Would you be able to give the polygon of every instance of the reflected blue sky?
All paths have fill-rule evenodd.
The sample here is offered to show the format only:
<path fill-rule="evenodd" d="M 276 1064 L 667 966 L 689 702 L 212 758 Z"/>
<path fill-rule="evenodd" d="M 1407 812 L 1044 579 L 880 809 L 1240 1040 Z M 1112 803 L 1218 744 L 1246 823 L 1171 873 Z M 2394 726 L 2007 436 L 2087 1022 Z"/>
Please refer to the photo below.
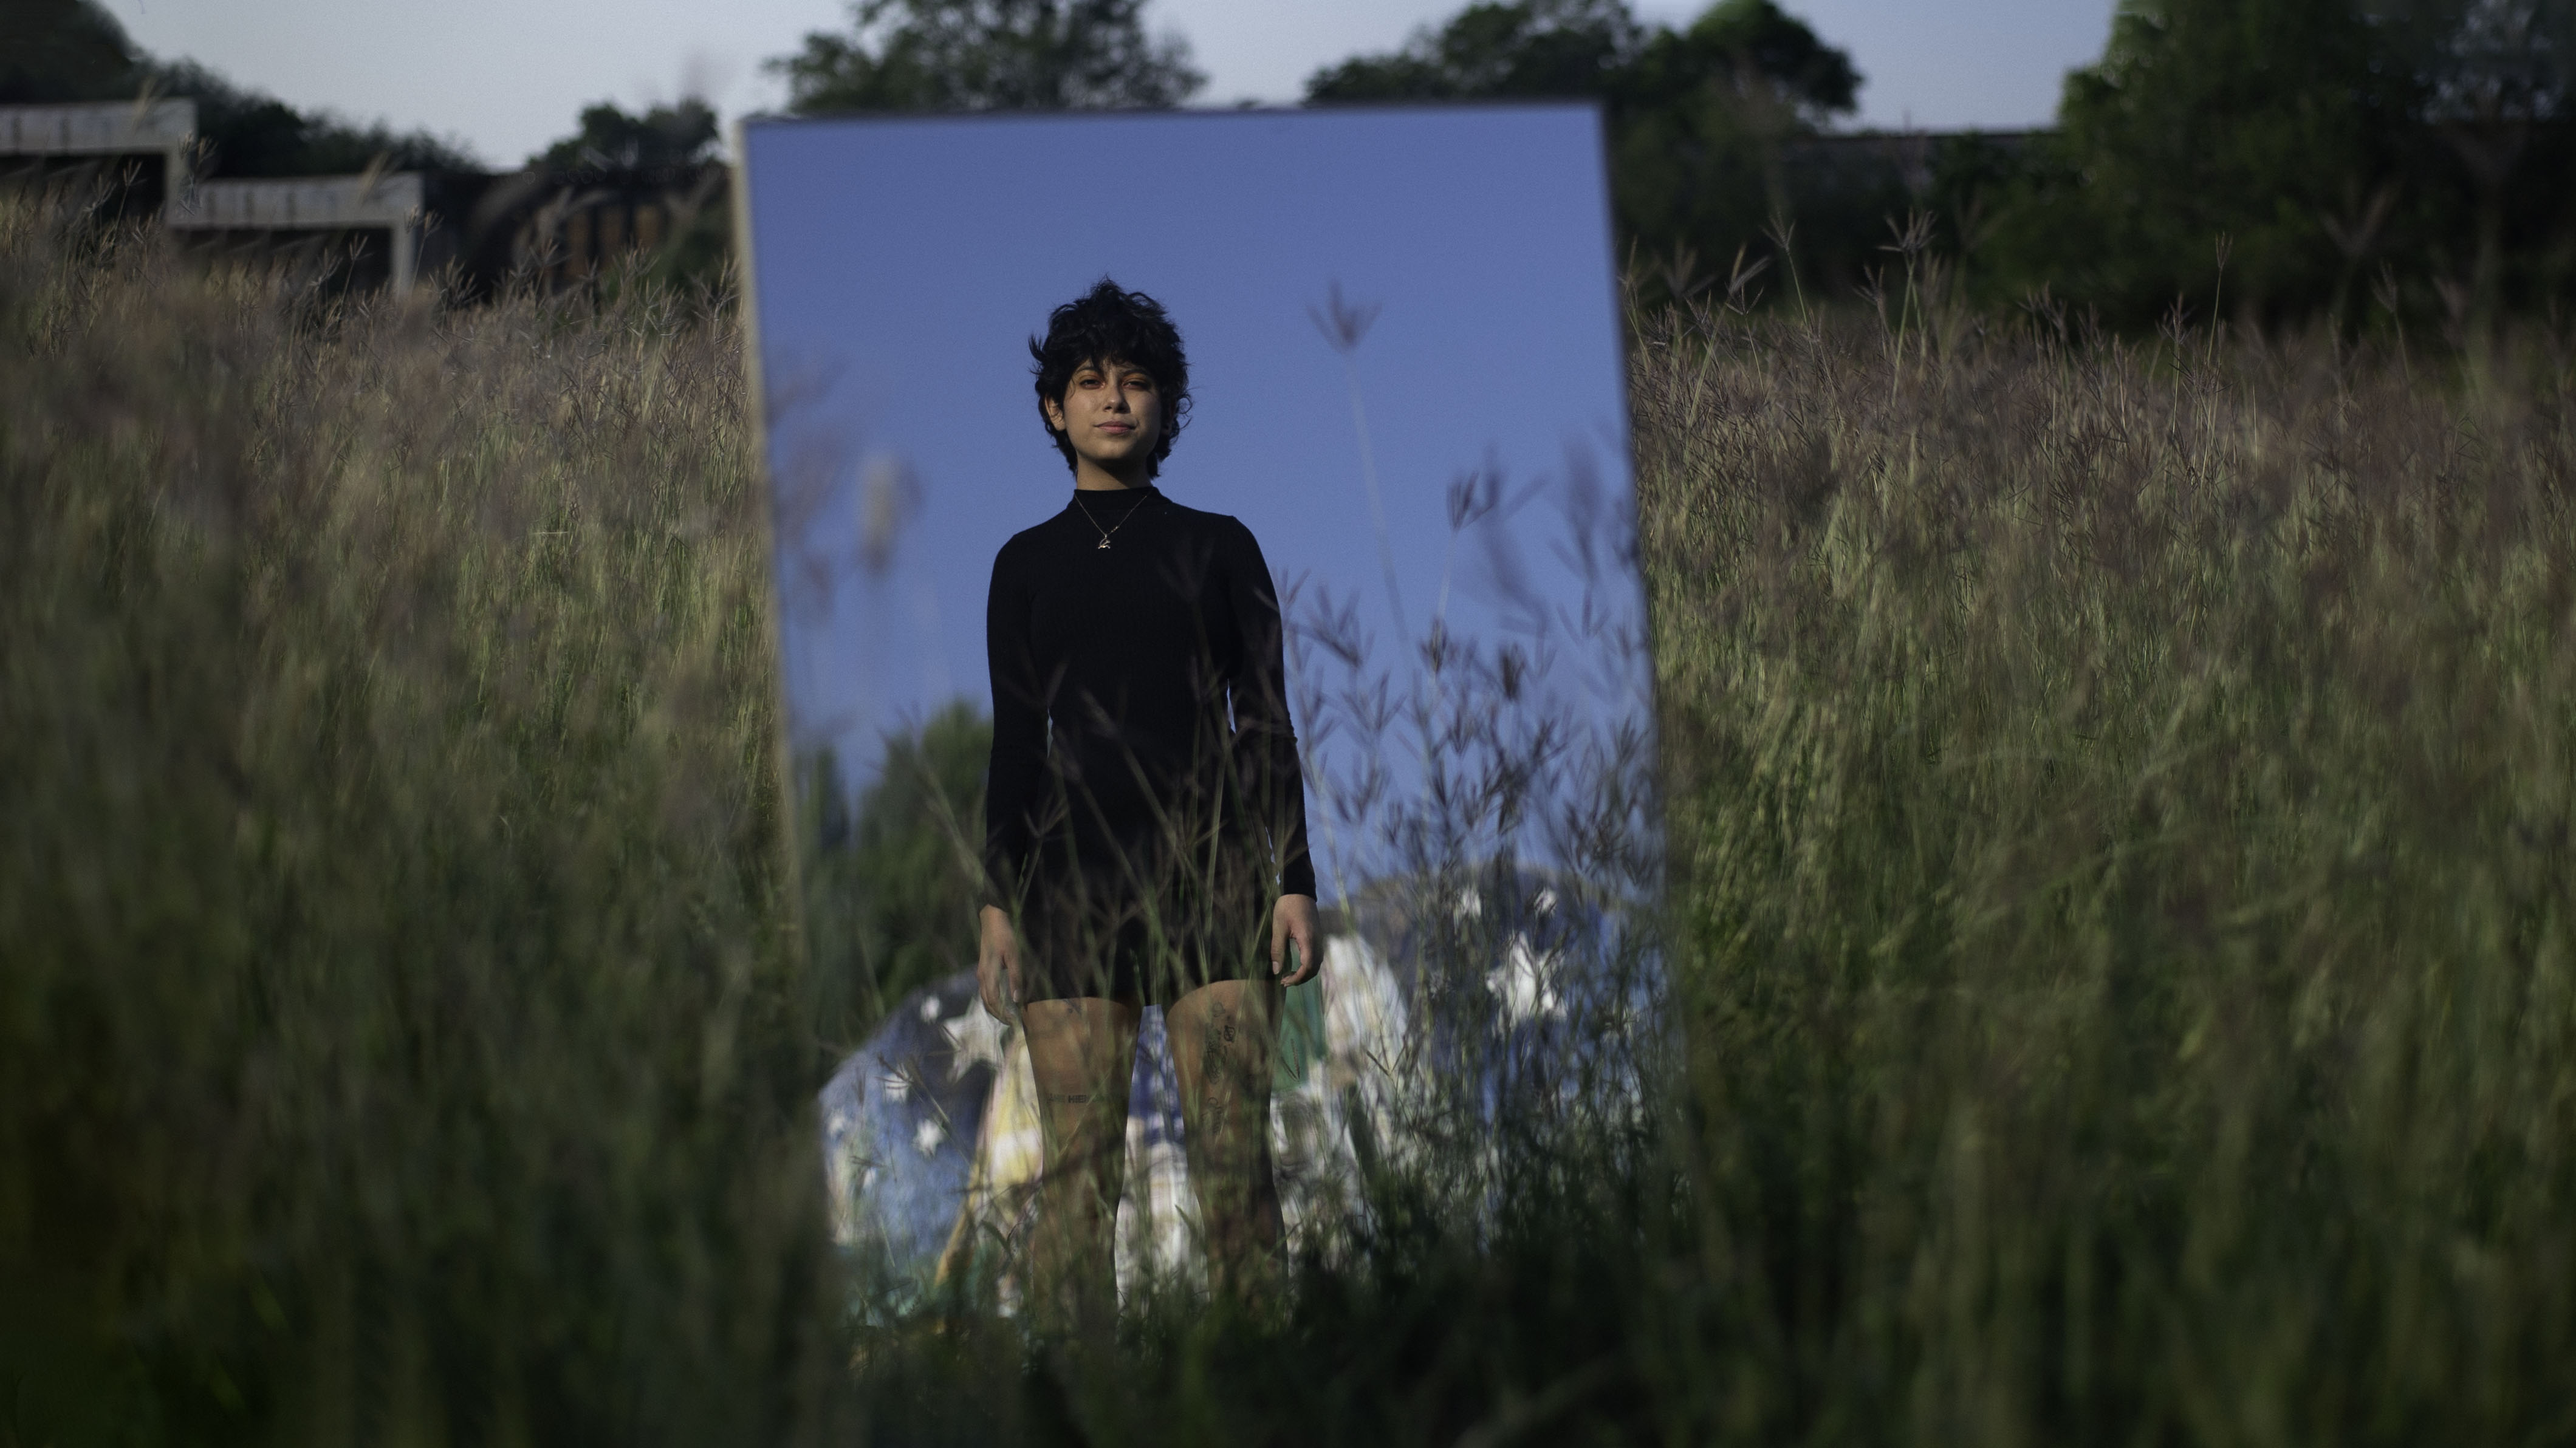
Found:
<path fill-rule="evenodd" d="M 828 743 L 864 776 L 884 737 L 959 696 L 988 705 L 981 616 L 993 553 L 1006 538 L 1063 507 L 1071 478 L 1037 420 L 1025 341 L 1052 309 L 1106 274 L 1167 304 L 1188 343 L 1196 409 L 1159 482 L 1177 500 L 1244 519 L 1305 614 L 1329 597 L 1397 664 L 1395 607 L 1417 636 L 1443 606 L 1453 633 L 1532 645 L 1550 707 L 1616 718 L 1639 712 L 1643 665 L 1580 639 L 1582 610 L 1636 633 L 1643 615 L 1632 573 L 1595 545 L 1589 587 L 1566 484 L 1588 476 L 1619 511 L 1629 496 L 1619 338 L 1596 114 L 1580 106 L 762 123 L 745 129 L 758 347 L 776 477 L 791 730 L 800 749 Z M 1352 358 L 1389 526 L 1373 525 L 1345 363 L 1312 318 L 1334 292 L 1376 314 Z M 1498 474 L 1520 511 L 1458 543 L 1449 521 L 1452 483 L 1478 470 Z M 1388 600 L 1381 546 L 1392 555 L 1400 603 Z"/>

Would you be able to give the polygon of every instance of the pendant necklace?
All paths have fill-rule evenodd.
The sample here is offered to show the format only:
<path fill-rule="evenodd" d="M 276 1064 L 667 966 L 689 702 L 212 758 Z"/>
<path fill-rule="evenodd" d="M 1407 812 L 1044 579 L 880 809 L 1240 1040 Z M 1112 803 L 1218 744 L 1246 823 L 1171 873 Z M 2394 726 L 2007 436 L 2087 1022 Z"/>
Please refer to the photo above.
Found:
<path fill-rule="evenodd" d="M 1110 537 L 1141 511 L 1146 504 L 1141 500 L 1131 508 L 1127 516 L 1108 529 L 1102 530 L 1094 517 L 1080 498 L 1078 490 L 1074 501 L 1087 520 L 1101 536 L 1095 547 L 1095 551 L 1111 549 Z"/>

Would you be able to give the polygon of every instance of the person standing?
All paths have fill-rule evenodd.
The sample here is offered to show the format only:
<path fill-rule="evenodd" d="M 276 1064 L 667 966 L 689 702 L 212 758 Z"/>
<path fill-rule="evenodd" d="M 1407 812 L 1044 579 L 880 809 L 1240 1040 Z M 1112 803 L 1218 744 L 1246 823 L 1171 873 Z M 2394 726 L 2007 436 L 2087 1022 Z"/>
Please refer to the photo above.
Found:
<path fill-rule="evenodd" d="M 1113 1226 L 1122 1181 L 1127 1097 L 1142 1007 L 1162 1005 L 1182 1095 L 1185 1146 L 1214 1288 L 1256 1291 L 1274 1267 L 1282 1226 L 1269 1153 L 1269 1094 L 1282 988 L 1311 979 L 1320 966 L 1314 868 L 1308 852 L 1302 775 L 1286 697 L 1282 624 L 1273 581 L 1257 540 L 1236 518 L 1180 505 L 1154 485 L 1191 406 L 1183 341 L 1162 305 L 1107 279 L 1052 313 L 1045 337 L 1030 339 L 1040 417 L 1074 476 L 1064 510 L 1007 540 L 995 558 L 986 619 L 995 727 L 989 769 L 978 982 L 984 1008 L 1025 1032 L 1045 1147 L 1029 1261 L 1037 1311 L 1062 1322 L 1092 1317 L 1114 1305 Z"/>

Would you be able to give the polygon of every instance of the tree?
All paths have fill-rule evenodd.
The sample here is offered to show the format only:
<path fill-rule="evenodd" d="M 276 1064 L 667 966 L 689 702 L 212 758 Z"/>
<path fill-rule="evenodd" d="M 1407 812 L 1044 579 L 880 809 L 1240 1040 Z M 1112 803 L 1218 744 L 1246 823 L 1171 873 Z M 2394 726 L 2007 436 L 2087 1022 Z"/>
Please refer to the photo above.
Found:
<path fill-rule="evenodd" d="M 152 64 L 157 89 L 167 94 L 192 98 L 197 102 L 199 135 L 207 148 L 198 174 L 210 176 L 288 176 L 356 173 L 377 165 L 393 171 L 476 170 L 477 161 L 463 146 L 420 130 L 397 132 L 381 121 L 361 126 L 325 112 L 302 112 L 270 95 L 236 86 L 220 75 L 191 61 Z"/>
<path fill-rule="evenodd" d="M 929 719 L 919 732 L 888 740 L 877 779 L 858 801 L 854 818 L 847 809 L 844 784 L 827 756 L 808 788 L 816 850 L 809 876 L 809 927 L 823 973 L 849 982 L 837 1010 L 854 1038 L 909 992 L 974 963 L 982 879 L 977 852 L 981 846 L 984 774 L 991 743 L 990 721 L 962 700 Z"/>
<path fill-rule="evenodd" d="M 1624 78 L 1613 139 L 1615 202 L 1622 227 L 1639 247 L 1677 262 L 1695 253 L 1728 265 L 1739 256 L 1851 282 L 1875 258 L 1876 226 L 1883 211 L 1904 202 L 1865 187 L 1856 198 L 1842 175 L 1822 167 L 1790 167 L 1785 149 L 1854 110 L 1861 79 L 1850 58 L 1769 0 L 1722 0 L 1684 29 L 1655 32 Z M 1799 257 L 1776 254 L 1790 226 L 1804 234 Z"/>
<path fill-rule="evenodd" d="M 587 107 L 579 114 L 579 131 L 530 159 L 530 165 L 556 170 L 649 170 L 693 166 L 708 160 L 715 150 L 719 133 L 715 112 L 702 100 L 689 96 L 674 106 L 656 106 L 639 116 L 606 102 Z"/>
<path fill-rule="evenodd" d="M 1737 104 L 1778 107 L 1798 124 L 1812 127 L 1853 109 L 1861 79 L 1846 53 L 1823 43 L 1808 26 L 1768 0 L 1720 0 L 1683 31 L 1640 25 L 1624 0 L 1491 0 L 1471 5 L 1437 29 L 1424 28 L 1396 53 L 1351 58 L 1310 76 L 1306 90 L 1309 103 L 1441 98 L 1598 97 L 1622 114 L 1690 102 L 1720 92 Z"/>
<path fill-rule="evenodd" d="M 2414 0 L 2400 5 L 2393 16 L 2413 32 L 2407 52 L 2424 58 L 2418 67 L 2428 119 L 2460 163 L 2477 198 L 2475 257 L 2470 291 L 2482 311 L 2492 311 L 2499 299 L 2515 180 L 2531 161 L 2535 142 L 2555 127 L 2564 153 L 2565 124 L 2576 110 L 2576 4 L 2565 0 Z M 2563 153 L 2557 159 L 2556 175 L 2565 176 Z"/>
<path fill-rule="evenodd" d="M 0 34 L 11 38 L 0 50 L 0 104 L 32 104 L 131 97 L 144 81 L 137 54 L 119 23 L 91 0 L 0 0 Z"/>
<path fill-rule="evenodd" d="M 2363 276 L 2408 277 L 2429 296 L 2438 285 L 2454 313 L 2474 299 L 2481 312 L 2515 299 L 2530 307 L 2571 280 L 2563 273 L 2571 216 L 2561 184 L 2570 149 L 2566 59 L 2575 39 L 2568 0 L 2124 0 L 2102 60 L 2068 77 L 2057 134 L 2008 192 L 1985 269 L 2005 287 L 2049 287 L 2117 323 L 2141 325 L 2181 301 L 2205 315 L 2214 307 L 2268 321 L 2354 311 L 2368 293 Z"/>
<path fill-rule="evenodd" d="M 1794 220 L 1806 210 L 1849 210 L 1833 192 L 1837 178 L 1793 173 L 1782 163 L 1783 146 L 1854 110 L 1861 78 L 1848 57 L 1770 0 L 1720 0 L 1682 30 L 1639 24 L 1624 0 L 1490 0 L 1469 6 L 1439 28 L 1420 31 L 1398 52 L 1352 58 L 1314 73 L 1306 88 L 1311 104 L 1450 98 L 1589 97 L 1602 100 L 1608 113 L 1614 207 L 1621 232 L 1633 247 L 1649 254 L 1764 255 L 1770 246 L 1763 234 L 1772 217 Z M 1827 255 L 1838 269 L 1851 270 L 1848 259 Z"/>
<path fill-rule="evenodd" d="M 1804 128 L 1815 129 L 1855 110 L 1862 80 L 1847 52 L 1825 44 L 1810 27 L 1768 0 L 1721 0 L 1683 31 L 1659 30 L 1639 56 L 1626 89 L 1628 105 L 1639 109 L 1688 103 L 1694 95 L 1713 88 L 1730 96 L 1738 106 L 1773 109 Z"/>
<path fill-rule="evenodd" d="M 2406 119 L 2420 101 L 2417 81 L 2388 58 L 2370 17 L 2350 0 L 2129 0 L 2120 11 L 2102 61 L 2069 77 L 2060 110 L 2061 150 L 2082 180 L 2073 205 L 2044 208 L 2034 219 L 2057 245 L 2081 236 L 2089 253 L 2061 271 L 2077 294 L 2124 320 L 2144 320 L 2186 293 L 2208 306 L 2221 295 L 2219 238 L 2228 238 L 2226 268 L 2243 303 L 2276 311 L 2304 309 L 2322 301 L 2319 256 L 2330 249 L 2324 223 L 2360 206 L 2399 166 Z"/>
<path fill-rule="evenodd" d="M 274 176 L 349 173 L 380 163 L 397 170 L 471 169 L 474 160 L 463 148 L 420 131 L 397 133 L 382 123 L 360 126 L 325 113 L 303 113 L 272 96 L 243 88 L 190 61 L 156 62 L 132 44 L 115 19 L 92 0 L 0 0 L 0 32 L 11 39 L 0 51 L 0 103 L 130 100 L 144 91 L 196 101 L 198 134 L 206 146 L 197 173 L 212 176 Z"/>
<path fill-rule="evenodd" d="M 1644 33 L 1623 0 L 1510 0 L 1471 5 L 1437 30 L 1420 30 L 1401 51 L 1354 57 L 1315 73 L 1306 84 L 1307 99 L 1312 103 L 1462 98 L 1611 96 L 1635 58 Z"/>
<path fill-rule="evenodd" d="M 1190 66 L 1187 43 L 1176 36 L 1149 38 L 1141 21 L 1142 0 L 856 0 L 848 33 L 808 33 L 800 53 L 769 62 L 789 83 L 791 109 L 801 113 L 844 111 L 974 111 L 1169 107 L 1180 103 L 1204 85 L 1204 76 Z"/>

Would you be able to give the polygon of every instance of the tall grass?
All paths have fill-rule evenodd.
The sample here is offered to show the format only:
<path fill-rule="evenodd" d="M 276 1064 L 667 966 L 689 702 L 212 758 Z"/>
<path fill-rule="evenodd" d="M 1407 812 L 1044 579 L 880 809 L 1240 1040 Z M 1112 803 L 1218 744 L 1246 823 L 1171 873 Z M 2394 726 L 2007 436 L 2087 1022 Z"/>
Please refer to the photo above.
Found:
<path fill-rule="evenodd" d="M 1111 1342 L 1029 1343 L 1014 1324 L 962 1310 L 850 1327 L 828 1251 L 808 1101 L 850 997 L 791 937 L 760 502 L 731 330 L 631 291 L 606 308 L 324 306 L 243 274 L 196 275 L 144 242 L 77 243 L 13 210 L 0 238 L 0 1424 L 15 1441 L 2209 1442 L 2559 1440 L 2576 1432 L 2576 990 L 2569 830 L 2576 727 L 2576 390 L 2564 360 L 2351 356 L 2325 344 L 2066 341 L 2043 330 L 1639 316 L 1631 376 L 1676 895 L 1666 955 L 1689 1043 L 1676 1109 L 1593 1139 L 1563 1130 L 1476 1142 L 1471 1204 L 1432 1170 L 1376 1170 L 1343 1250 L 1293 1264 L 1294 1290 L 1265 1310 L 1148 1300 Z"/>
<path fill-rule="evenodd" d="M 2011 1442 L 2539 1441 L 2576 1433 L 2576 966 L 2569 829 L 2576 709 L 2576 374 L 2550 353 L 2440 363 L 2180 334 L 2137 345 L 1752 326 L 1718 313 L 1650 322 L 1638 341 L 1635 396 L 1687 955 L 1693 1087 L 1691 1292 L 1710 1345 L 1680 1416 L 1719 1437 Z"/>
<path fill-rule="evenodd" d="M 1271 1318 L 1143 1317 L 1108 1370 L 1067 1363 L 1020 1431 L 1064 1441 L 2142 1442 L 2553 1441 L 2575 1432 L 2576 976 L 2569 814 L 2576 731 L 2576 374 L 2549 352 L 2442 360 L 2175 334 L 2143 344 L 1927 321 L 1755 323 L 1719 310 L 1637 317 L 1632 379 L 1675 884 L 1671 957 L 1690 1058 L 1677 1121 L 1623 1136 L 1512 1135 L 1489 1213 L 1436 1190 L 1457 1159 L 1374 1181 L 1350 1257 L 1308 1262 Z"/>
<path fill-rule="evenodd" d="M 581 314 L 527 301 L 468 311 L 320 303 L 252 273 L 198 274 L 149 239 L 69 235 L 49 212 L 13 205 L 0 213 L 0 1106 L 0 1437 L 12 1442 L 285 1441 L 712 1442 L 784 1437 L 827 1416 L 839 1353 L 809 1121 L 813 1060 L 781 879 L 768 582 L 736 343 L 727 326 L 638 302 Z"/>

